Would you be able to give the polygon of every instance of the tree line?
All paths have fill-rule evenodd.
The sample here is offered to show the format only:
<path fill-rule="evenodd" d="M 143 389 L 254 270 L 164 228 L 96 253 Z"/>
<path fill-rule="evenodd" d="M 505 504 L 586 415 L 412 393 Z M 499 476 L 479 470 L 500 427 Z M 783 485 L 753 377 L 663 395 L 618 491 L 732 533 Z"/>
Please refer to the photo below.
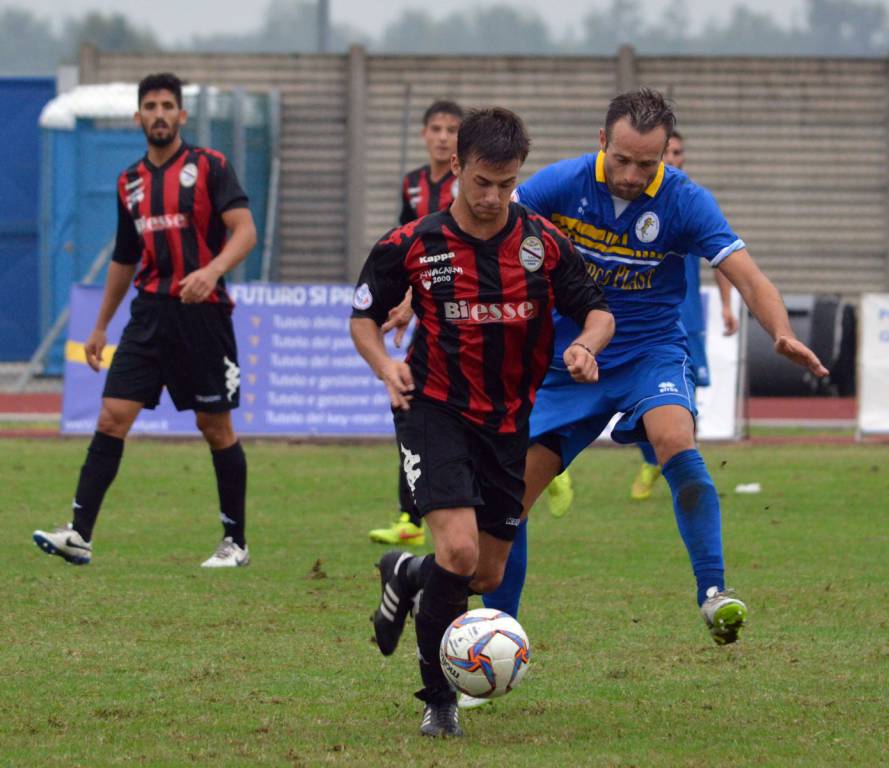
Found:
<path fill-rule="evenodd" d="M 647 19 L 640 0 L 599 0 L 578 23 L 561 34 L 552 31 L 537 12 L 517 10 L 503 3 L 486 4 L 474 11 L 453 12 L 437 19 L 424 10 L 407 10 L 390 22 L 377 39 L 348 24 L 334 23 L 330 31 L 330 50 L 341 53 L 354 43 L 364 45 L 371 53 L 414 54 L 613 55 L 621 44 L 632 44 L 640 55 L 714 55 L 853 56 L 876 57 L 889 55 L 889 21 L 885 4 L 876 0 L 806 0 L 802 19 L 790 28 L 778 24 L 772 16 L 735 5 L 730 17 L 721 22 L 709 21 L 696 33 L 685 0 L 673 0 L 659 18 Z M 92 43 L 103 51 L 144 53 L 174 49 L 154 33 L 137 28 L 123 15 L 92 12 L 66 20 L 56 32 L 51 21 L 23 8 L 8 8 L 0 12 L 0 75 L 50 75 L 60 64 L 75 63 L 81 44 Z M 234 34 L 195 35 L 189 44 L 174 46 L 198 52 L 311 52 L 316 49 L 317 7 L 313 0 L 270 0 L 256 29 Z"/>

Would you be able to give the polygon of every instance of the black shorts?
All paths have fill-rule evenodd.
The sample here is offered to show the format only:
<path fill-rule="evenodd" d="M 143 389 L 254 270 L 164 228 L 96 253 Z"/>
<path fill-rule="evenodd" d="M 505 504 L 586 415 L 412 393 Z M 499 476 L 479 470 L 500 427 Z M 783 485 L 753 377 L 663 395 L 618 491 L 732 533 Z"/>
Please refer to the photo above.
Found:
<path fill-rule="evenodd" d="M 449 408 L 414 398 L 409 411 L 397 410 L 394 414 L 396 436 L 402 459 L 402 468 L 418 512 L 421 517 L 432 510 L 474 506 L 479 530 L 506 541 L 514 540 L 522 511 L 525 461 L 528 447 L 528 428 L 519 433 L 500 434 L 478 427 Z"/>
<path fill-rule="evenodd" d="M 140 293 L 131 303 L 131 318 L 125 328 L 112 360 L 102 396 L 143 403 L 146 408 L 153 409 L 158 403 L 162 389 L 165 385 L 177 410 L 224 412 L 239 405 L 240 378 L 235 337 L 229 307 L 211 303 L 183 304 L 179 300 Z"/>

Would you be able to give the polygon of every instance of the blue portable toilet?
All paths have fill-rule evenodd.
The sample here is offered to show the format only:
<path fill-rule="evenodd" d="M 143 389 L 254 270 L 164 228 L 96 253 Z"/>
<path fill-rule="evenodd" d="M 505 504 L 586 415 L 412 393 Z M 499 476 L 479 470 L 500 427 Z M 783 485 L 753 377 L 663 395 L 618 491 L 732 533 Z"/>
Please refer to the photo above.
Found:
<path fill-rule="evenodd" d="M 39 258 L 38 242 L 40 149 L 38 119 L 43 106 L 54 97 L 56 92 L 55 78 L 39 77 L 0 78 L 0 144 L 4 149 L 3 171 L 0 175 L 0 361 L 21 361 L 29 358 L 39 342 Z"/>
<path fill-rule="evenodd" d="M 117 220 L 116 183 L 119 173 L 144 155 L 146 148 L 143 132 L 133 121 L 137 100 L 137 84 L 115 84 L 80 86 L 48 103 L 41 115 L 42 138 L 40 256 L 40 335 L 45 334 L 68 304 L 71 285 L 83 279 L 103 248 L 114 242 Z M 258 233 L 258 243 L 262 243 L 269 175 L 269 142 L 267 96 L 249 94 L 245 131 L 247 158 L 245 178 L 240 180 L 250 198 Z M 225 92 L 209 89 L 209 98 L 203 100 L 208 106 L 208 145 L 232 157 L 230 117 Z M 201 116 L 197 114 L 199 87 L 187 86 L 183 93 L 184 106 L 191 114 L 182 138 L 195 145 Z M 60 374 L 63 368 L 64 339 L 57 340 L 46 361 L 45 373 Z M 245 279 L 258 279 L 261 268 L 261 245 L 247 258 Z M 104 269 L 97 282 L 104 282 Z"/>

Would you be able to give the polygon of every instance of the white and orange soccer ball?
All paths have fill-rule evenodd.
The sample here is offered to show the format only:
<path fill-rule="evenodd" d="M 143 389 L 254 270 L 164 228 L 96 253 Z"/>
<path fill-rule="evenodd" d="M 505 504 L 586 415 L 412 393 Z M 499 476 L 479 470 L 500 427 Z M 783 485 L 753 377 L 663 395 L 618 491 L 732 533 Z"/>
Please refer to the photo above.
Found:
<path fill-rule="evenodd" d="M 468 611 L 453 621 L 443 635 L 440 647 L 440 663 L 445 676 L 455 689 L 469 696 L 480 698 L 495 698 L 506 694 L 517 686 L 526 672 L 530 658 L 530 646 L 526 633 L 518 622 L 506 613 L 494 609 L 480 608 Z"/>

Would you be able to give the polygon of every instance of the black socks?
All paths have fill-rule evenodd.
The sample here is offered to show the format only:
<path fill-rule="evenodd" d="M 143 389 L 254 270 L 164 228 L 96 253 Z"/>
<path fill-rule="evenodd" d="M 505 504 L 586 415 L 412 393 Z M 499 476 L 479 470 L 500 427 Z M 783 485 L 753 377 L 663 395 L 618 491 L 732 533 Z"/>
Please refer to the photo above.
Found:
<path fill-rule="evenodd" d="M 73 506 L 73 527 L 88 543 L 91 539 L 93 530 L 105 493 L 114 480 L 118 470 L 123 452 L 124 440 L 96 431 L 88 449 L 86 460 L 82 466 Z"/>
<path fill-rule="evenodd" d="M 235 544 L 243 548 L 245 544 L 245 510 L 247 475 L 247 464 L 245 455 L 240 443 L 236 442 L 230 447 L 216 451 L 211 451 L 217 483 L 220 506 L 220 516 L 226 537 L 231 537 Z"/>
<path fill-rule="evenodd" d="M 421 675 L 425 689 L 416 695 L 424 701 L 431 701 L 441 697 L 453 697 L 439 662 L 439 649 L 442 636 L 452 621 L 468 609 L 469 585 L 473 576 L 462 576 L 444 569 L 433 560 L 428 578 L 424 585 L 418 613 L 415 619 Z"/>

